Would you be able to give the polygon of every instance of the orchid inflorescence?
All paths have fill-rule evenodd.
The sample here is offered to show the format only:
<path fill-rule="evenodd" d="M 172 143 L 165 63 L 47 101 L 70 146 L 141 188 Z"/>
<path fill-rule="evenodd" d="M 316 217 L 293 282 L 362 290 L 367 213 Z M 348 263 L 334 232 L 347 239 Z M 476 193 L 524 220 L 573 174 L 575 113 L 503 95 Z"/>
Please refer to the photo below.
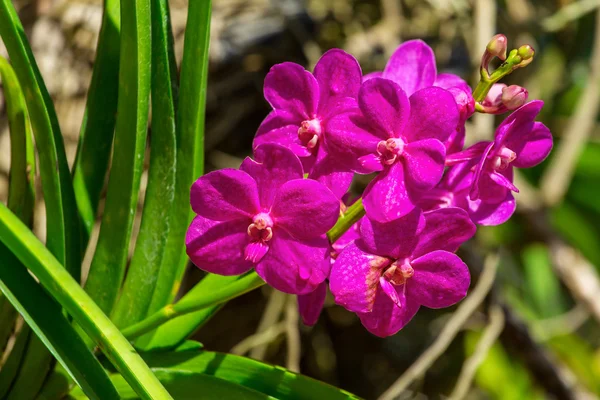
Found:
<path fill-rule="evenodd" d="M 545 160 L 552 147 L 552 136 L 548 128 L 535 120 L 544 102 L 537 100 L 527 102 L 528 92 L 522 87 L 497 83 L 502 77 L 532 61 L 534 51 L 527 45 L 506 54 L 506 36 L 495 35 L 482 57 L 481 80 L 474 91 L 457 75 L 437 73 L 433 50 L 421 40 L 406 41 L 393 53 L 384 70 L 363 76 L 356 58 L 338 48 L 325 52 L 311 73 L 298 64 L 287 62 L 273 66 L 265 78 L 264 95 L 273 109 L 259 127 L 254 140 L 254 158 L 246 158 L 239 169 L 225 169 L 208 173 L 195 182 L 191 191 L 191 206 L 197 214 L 188 231 L 186 245 L 191 261 L 204 271 L 224 275 L 238 275 L 254 269 L 263 280 L 277 290 L 297 295 L 304 323 L 315 324 L 325 300 L 327 281 L 336 303 L 357 314 L 365 327 L 373 334 L 384 337 L 396 333 L 408 323 L 421 306 L 436 308 L 449 307 L 465 297 L 471 281 L 467 266 L 454 252 L 476 233 L 476 225 L 499 225 L 508 220 L 515 210 L 513 168 L 530 168 Z M 356 205 L 364 205 L 365 217 L 345 227 L 346 232 L 331 243 L 326 234 L 346 211 L 347 195 L 354 174 L 376 174 Z M 466 120 L 476 111 L 493 114 L 513 111 L 497 128 L 494 140 L 476 143 L 464 150 Z M 494 72 L 489 72 L 489 61 L 496 56 L 504 61 Z"/>

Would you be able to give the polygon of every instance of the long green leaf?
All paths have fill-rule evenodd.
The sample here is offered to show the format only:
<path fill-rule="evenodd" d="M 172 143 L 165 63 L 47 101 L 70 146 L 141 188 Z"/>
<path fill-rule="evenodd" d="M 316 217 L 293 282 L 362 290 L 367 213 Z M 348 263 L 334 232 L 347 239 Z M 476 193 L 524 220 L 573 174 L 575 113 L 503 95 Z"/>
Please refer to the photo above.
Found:
<path fill-rule="evenodd" d="M 33 400 L 42 387 L 44 382 L 54 363 L 54 359 L 49 348 L 47 347 L 39 336 L 32 335 L 26 348 L 18 372 L 6 398 L 8 400 Z"/>
<path fill-rule="evenodd" d="M 76 157 L 73 169 L 73 184 L 78 208 L 83 222 L 82 237 L 82 248 L 85 249 L 94 223 L 100 198 L 108 168 L 114 133 L 117 112 L 120 38 L 120 7 L 119 0 L 105 0 L 103 16 L 98 42 L 96 55 L 79 141 Z"/>
<path fill-rule="evenodd" d="M 31 337 L 31 329 L 26 324 L 20 331 L 18 336 L 12 349 L 0 371 L 0 399 L 6 399 L 8 392 L 19 372 L 25 354 L 29 346 L 28 347 Z"/>
<path fill-rule="evenodd" d="M 53 104 L 43 81 L 15 9 L 10 0 L 0 0 L 0 35 L 7 49 L 14 69 L 24 93 L 39 154 L 40 170 L 46 208 L 47 224 L 47 247 L 78 282 L 80 277 L 81 253 L 80 249 L 79 218 L 63 141 Z"/>
<path fill-rule="evenodd" d="M 4 58 L 0 56 L 0 79 L 3 85 L 3 90 L 6 104 L 11 146 L 11 162 L 9 179 L 8 202 L 8 207 L 28 225 L 32 224 L 35 195 L 34 181 L 35 177 L 35 157 L 32 139 L 32 134 L 27 110 L 23 94 L 14 71 L 10 65 Z M 0 344 L 0 359 L 6 344 L 12 332 L 17 313 L 6 298 L 0 294 Z"/>
<path fill-rule="evenodd" d="M 207 375 L 192 374 L 185 372 L 162 370 L 156 370 L 156 375 L 174 397 L 178 400 L 200 400 L 223 399 L 248 400 L 259 400 L 276 399 L 246 387 Z M 111 378 L 123 400 L 133 400 L 139 398 L 120 375 L 112 375 Z M 76 389 L 69 394 L 77 399 L 82 399 L 80 390 Z"/>
<path fill-rule="evenodd" d="M 170 399 L 170 396 L 137 353 L 109 319 L 71 276 L 64 269 L 56 259 L 22 222 L 4 206 L 0 203 L 0 239 L 38 279 L 42 285 L 74 319 L 100 348 L 111 362 L 141 397 L 148 398 Z"/>
<path fill-rule="evenodd" d="M 148 343 L 142 343 L 136 342 L 136 347 L 146 351 L 172 349 L 178 346 L 189 337 L 215 314 L 224 304 L 210 307 L 191 313 L 187 314 L 169 321 L 158 328 Z M 189 292 L 185 294 L 182 300 L 192 299 L 200 296 L 204 293 L 210 293 L 218 290 L 239 279 L 239 276 L 222 276 L 213 274 L 209 274 L 192 288 Z"/>
<path fill-rule="evenodd" d="M 117 299 L 125 271 L 133 222 L 135 216 L 144 157 L 147 129 L 150 82 L 151 41 L 150 4 L 149 0 L 130 1 L 121 0 L 121 36 L 118 105 L 113 158 L 103 218 L 96 250 L 92 261 L 85 289 L 105 313 L 110 314 Z"/>
<path fill-rule="evenodd" d="M 161 371 L 173 373 L 192 374 L 196 376 L 207 375 L 222 379 L 254 390 L 279 399 L 326 399 L 330 400 L 343 399 L 357 399 L 357 397 L 345 391 L 305 376 L 291 372 L 282 367 L 271 365 L 247 358 L 223 353 L 205 351 L 191 350 L 190 351 L 170 352 L 166 353 L 160 352 L 143 354 L 144 358 L 155 372 Z"/>
<path fill-rule="evenodd" d="M 169 231 L 175 187 L 176 137 L 175 115 L 176 101 L 174 94 L 177 90 L 177 72 L 172 53 L 173 41 L 167 0 L 151 0 L 152 9 L 152 81 L 151 85 L 152 101 L 151 147 L 149 175 L 140 231 L 137 240 L 135 249 L 123 288 L 113 314 L 113 320 L 117 326 L 121 327 L 130 325 L 142 319 L 147 315 L 155 288 L 160 278 L 159 273 Z"/>
<path fill-rule="evenodd" d="M 75 381 L 90 397 L 98 399 L 118 399 L 118 394 L 110 381 L 106 372 L 62 312 L 61 308 L 41 287 L 8 249 L 4 245 L 0 245 L 0 257 L 3 261 L 3 268 L 0 268 L 0 288 L 45 345 L 70 374 Z M 21 373 L 12 390 L 9 398 L 20 399 L 33 398 L 42 386 L 35 388 L 31 385 L 31 374 Z M 39 369 L 39 363 L 27 369 L 34 373 Z M 26 371 L 24 365 L 22 372 Z M 43 371 L 44 377 L 47 371 Z"/>
<path fill-rule="evenodd" d="M 177 117 L 177 162 L 175 196 L 172 212 L 171 227 L 167 241 L 167 250 L 163 258 L 158 281 L 149 310 L 149 315 L 170 303 L 176 296 L 188 261 L 184 246 L 186 230 L 192 217 L 189 202 L 189 189 L 194 181 L 204 172 L 204 125 L 210 25 L 211 7 L 211 0 L 189 1 L 181 74 L 180 93 Z"/>

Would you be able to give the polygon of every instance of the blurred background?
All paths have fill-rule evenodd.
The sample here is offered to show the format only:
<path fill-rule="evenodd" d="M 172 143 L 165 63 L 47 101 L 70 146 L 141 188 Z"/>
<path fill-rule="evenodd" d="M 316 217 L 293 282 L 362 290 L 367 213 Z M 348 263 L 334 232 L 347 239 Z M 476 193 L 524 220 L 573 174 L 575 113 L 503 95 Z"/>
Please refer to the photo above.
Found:
<path fill-rule="evenodd" d="M 310 69 L 326 49 L 339 46 L 357 57 L 365 73 L 382 69 L 391 53 L 403 40 L 421 38 L 435 49 L 439 71 L 455 72 L 474 86 L 478 77 L 477 67 L 486 44 L 495 33 L 505 33 L 511 49 L 527 43 L 536 49 L 535 62 L 511 75 L 504 83 L 525 86 L 532 98 L 546 101 L 540 119 L 553 130 L 556 148 L 544 164 L 519 175 L 518 213 L 502 227 L 479 227 L 477 236 L 460 251 L 472 271 L 476 295 L 468 305 L 476 312 L 422 309 L 409 325 L 392 338 L 380 339 L 368 333 L 354 315 L 335 305 L 330 297 L 316 327 L 308 328 L 299 324 L 294 298 L 262 288 L 228 303 L 195 337 L 209 349 L 244 354 L 294 369 L 372 400 L 384 393 L 426 350 L 440 357 L 420 358 L 421 372 L 412 377 L 405 375 L 401 390 L 386 393 L 398 399 L 441 398 L 462 392 L 473 399 L 597 398 L 600 393 L 600 132 L 597 115 L 600 101 L 600 0 L 213 0 L 206 142 L 208 170 L 237 166 L 249 154 L 255 129 L 270 110 L 261 93 L 264 76 L 275 62 L 294 61 Z M 40 68 L 56 104 L 70 162 L 74 157 L 93 64 L 102 10 L 102 0 L 15 0 Z M 4 103 L 0 93 L 0 200 L 6 201 L 10 145 Z M 490 138 L 502 116 L 475 115 L 467 125 L 468 142 Z M 171 0 L 171 12 L 177 55 L 181 55 L 185 27 L 187 0 Z M 35 230 L 44 239 L 44 204 L 37 204 Z M 203 277 L 200 271 L 191 267 L 185 282 L 188 288 Z M 358 193 L 365 182 L 357 180 L 354 188 Z"/>

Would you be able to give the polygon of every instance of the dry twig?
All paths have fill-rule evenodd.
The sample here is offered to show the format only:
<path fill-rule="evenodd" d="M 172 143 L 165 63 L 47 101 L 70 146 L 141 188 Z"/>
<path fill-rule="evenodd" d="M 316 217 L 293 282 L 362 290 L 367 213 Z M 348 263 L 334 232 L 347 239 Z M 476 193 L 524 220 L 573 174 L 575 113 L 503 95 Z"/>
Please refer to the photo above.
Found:
<path fill-rule="evenodd" d="M 251 350 L 256 348 L 267 344 L 271 342 L 286 331 L 286 322 L 281 322 L 270 326 L 265 330 L 259 333 L 249 336 L 244 339 L 231 349 L 231 354 L 241 355 L 245 354 Z"/>
<path fill-rule="evenodd" d="M 467 298 L 462 302 L 443 329 L 434 343 L 399 377 L 397 381 L 388 388 L 379 398 L 379 400 L 393 400 L 401 393 L 415 380 L 424 374 L 427 369 L 443 354 L 466 322 L 473 313 L 481 304 L 490 290 L 492 288 L 498 264 L 498 255 L 490 255 L 485 261 L 483 271 L 475 288 Z"/>
<path fill-rule="evenodd" d="M 285 302 L 286 296 L 285 294 L 276 290 L 273 290 L 270 295 L 269 300 L 266 306 L 261 320 L 257 329 L 257 335 L 265 331 L 275 324 L 279 321 Z M 264 357 L 266 352 L 268 341 L 264 344 L 258 345 L 251 350 L 250 357 L 261 361 Z"/>
<path fill-rule="evenodd" d="M 300 335 L 298 327 L 299 319 L 298 304 L 297 306 L 296 296 L 288 295 L 287 297 L 285 313 L 285 320 L 287 341 L 287 357 L 286 368 L 291 371 L 296 372 L 300 372 L 300 360 L 301 352 Z"/>

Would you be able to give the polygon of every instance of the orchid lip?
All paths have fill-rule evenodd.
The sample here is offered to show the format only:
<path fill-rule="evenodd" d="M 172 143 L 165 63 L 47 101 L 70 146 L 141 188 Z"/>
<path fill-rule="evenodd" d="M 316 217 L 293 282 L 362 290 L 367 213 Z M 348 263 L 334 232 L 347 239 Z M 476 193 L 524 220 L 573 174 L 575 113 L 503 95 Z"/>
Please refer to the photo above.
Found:
<path fill-rule="evenodd" d="M 384 141 L 380 141 L 377 145 L 377 153 L 379 154 L 379 158 L 382 164 L 387 165 L 392 165 L 397 159 L 404 151 L 405 142 L 400 138 L 390 138 Z"/>
<path fill-rule="evenodd" d="M 516 153 L 512 150 L 504 146 L 503 145 L 497 153 L 492 157 L 491 162 L 491 167 L 495 170 L 505 170 L 517 157 Z"/>
<path fill-rule="evenodd" d="M 248 226 L 247 231 L 248 235 L 251 237 L 252 241 L 266 242 L 272 239 L 273 235 L 273 223 L 272 219 L 268 213 L 259 213 L 254 216 L 252 220 L 253 222 Z"/>

